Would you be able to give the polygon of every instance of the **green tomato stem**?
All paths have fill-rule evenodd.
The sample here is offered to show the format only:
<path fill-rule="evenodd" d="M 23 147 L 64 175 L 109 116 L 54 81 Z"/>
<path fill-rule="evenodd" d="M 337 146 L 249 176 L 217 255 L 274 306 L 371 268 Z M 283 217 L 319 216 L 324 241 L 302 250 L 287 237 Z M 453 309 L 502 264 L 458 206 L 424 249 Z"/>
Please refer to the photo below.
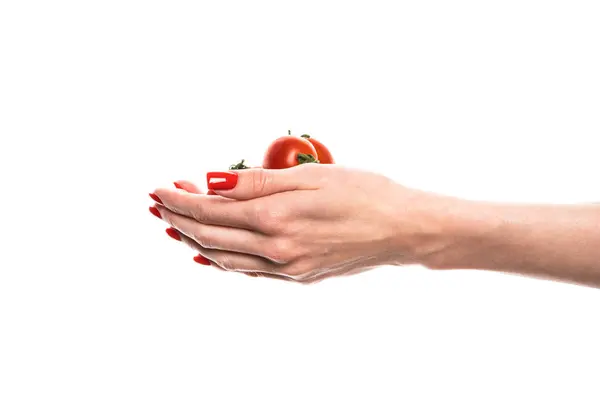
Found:
<path fill-rule="evenodd" d="M 299 164 L 314 163 L 320 163 L 314 156 L 310 154 L 300 153 L 299 155 L 298 153 L 297 159 Z"/>
<path fill-rule="evenodd" d="M 235 170 L 248 169 L 249 167 L 245 165 L 245 161 L 243 158 L 240 162 L 236 164 L 232 164 L 229 168 L 231 170 Z"/>

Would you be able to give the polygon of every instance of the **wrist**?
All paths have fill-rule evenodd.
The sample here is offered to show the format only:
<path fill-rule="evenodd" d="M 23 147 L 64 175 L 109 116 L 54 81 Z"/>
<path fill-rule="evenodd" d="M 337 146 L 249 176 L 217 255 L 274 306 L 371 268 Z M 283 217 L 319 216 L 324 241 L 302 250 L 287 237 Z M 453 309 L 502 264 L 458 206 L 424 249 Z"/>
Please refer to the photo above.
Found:
<path fill-rule="evenodd" d="M 496 206 L 491 204 L 448 197 L 439 196 L 428 205 L 430 216 L 432 227 L 421 243 L 415 250 L 415 258 L 418 263 L 433 269 L 453 269 L 476 268 L 495 246 L 494 239 L 502 226 L 502 220 Z"/>

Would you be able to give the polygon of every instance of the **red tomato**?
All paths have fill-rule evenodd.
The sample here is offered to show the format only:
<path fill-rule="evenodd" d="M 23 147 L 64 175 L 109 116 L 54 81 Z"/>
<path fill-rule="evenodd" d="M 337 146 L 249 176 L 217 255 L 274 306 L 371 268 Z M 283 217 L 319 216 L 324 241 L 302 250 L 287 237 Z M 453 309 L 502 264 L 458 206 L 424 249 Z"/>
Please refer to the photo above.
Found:
<path fill-rule="evenodd" d="M 301 136 L 310 142 L 315 148 L 317 152 L 317 156 L 319 163 L 324 164 L 333 164 L 335 163 L 332 155 L 325 145 L 322 144 L 322 143 L 306 134 Z"/>
<path fill-rule="evenodd" d="M 307 140 L 303 138 L 292 136 L 289 133 L 288 136 L 281 137 L 272 142 L 265 154 L 263 162 L 263 168 L 268 169 L 284 169 L 293 167 L 304 163 L 317 162 L 318 154 L 314 146 Z"/>

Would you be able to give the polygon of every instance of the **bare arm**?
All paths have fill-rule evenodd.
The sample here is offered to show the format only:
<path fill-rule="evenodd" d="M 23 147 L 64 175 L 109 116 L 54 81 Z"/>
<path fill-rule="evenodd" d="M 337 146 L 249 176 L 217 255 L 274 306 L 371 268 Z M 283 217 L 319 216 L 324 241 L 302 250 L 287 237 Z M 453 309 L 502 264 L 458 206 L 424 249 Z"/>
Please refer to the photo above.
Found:
<path fill-rule="evenodd" d="M 600 287 L 600 205 L 513 205 L 458 201 L 446 221 L 444 232 L 446 247 L 432 254 L 425 264 L 440 266 L 444 268 L 465 268 L 490 270 L 523 274 L 560 280 Z"/>
<path fill-rule="evenodd" d="M 382 265 L 424 264 L 433 268 L 468 268 L 510 272 L 557 279 L 600 287 L 600 205 L 567 206 L 495 204 L 463 200 L 407 188 L 381 175 L 334 165 L 305 164 L 292 168 L 279 170 L 255 169 L 210 172 L 207 176 L 208 186 L 219 196 L 204 196 L 173 188 L 159 188 L 152 194 L 160 200 L 150 211 L 168 223 L 180 239 L 196 250 L 205 260 L 222 269 L 310 284 L 331 277 L 357 273 Z M 222 181 L 211 184 L 212 177 Z"/>

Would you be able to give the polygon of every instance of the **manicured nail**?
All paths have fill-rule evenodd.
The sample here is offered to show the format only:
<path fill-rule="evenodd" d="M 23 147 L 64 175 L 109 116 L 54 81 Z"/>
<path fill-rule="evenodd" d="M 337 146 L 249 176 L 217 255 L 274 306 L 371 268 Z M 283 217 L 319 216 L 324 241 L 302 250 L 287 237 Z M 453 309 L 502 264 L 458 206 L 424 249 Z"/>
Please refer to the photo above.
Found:
<path fill-rule="evenodd" d="M 202 255 L 199 254 L 193 258 L 194 261 L 200 264 L 205 265 L 211 265 L 210 261 Z"/>
<path fill-rule="evenodd" d="M 238 179 L 238 175 L 234 173 L 228 172 L 211 172 L 207 174 L 207 183 L 208 189 L 219 190 L 228 190 L 232 189 L 236 186 Z"/>
<path fill-rule="evenodd" d="M 156 202 L 160 204 L 163 204 L 161 200 L 156 194 L 152 193 L 150 193 L 149 196 Z"/>
<path fill-rule="evenodd" d="M 181 237 L 178 231 L 173 228 L 170 227 L 166 229 L 166 233 L 172 238 L 178 241 L 181 241 Z"/>
<path fill-rule="evenodd" d="M 207 195 L 217 195 L 215 194 L 217 193 L 212 190 L 208 190 L 207 193 Z"/>
<path fill-rule="evenodd" d="M 179 183 L 175 182 L 173 182 L 173 185 L 178 189 L 184 190 L 184 189 Z"/>
<path fill-rule="evenodd" d="M 158 209 L 157 208 L 152 206 L 153 207 L 149 207 L 149 211 L 154 215 L 160 219 L 162 219 L 162 217 Z"/>

